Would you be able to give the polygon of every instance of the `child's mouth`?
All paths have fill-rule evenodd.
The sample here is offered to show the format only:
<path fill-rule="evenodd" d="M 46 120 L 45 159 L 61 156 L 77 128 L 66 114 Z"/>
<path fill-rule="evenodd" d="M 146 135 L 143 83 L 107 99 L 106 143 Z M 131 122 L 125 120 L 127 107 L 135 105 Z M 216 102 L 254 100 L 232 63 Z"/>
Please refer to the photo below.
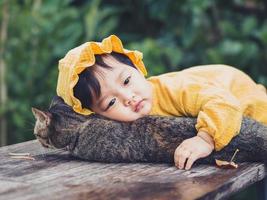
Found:
<path fill-rule="evenodd" d="M 143 107 L 144 103 L 144 99 L 140 101 L 136 104 L 135 108 L 135 112 L 139 112 L 139 110 Z"/>

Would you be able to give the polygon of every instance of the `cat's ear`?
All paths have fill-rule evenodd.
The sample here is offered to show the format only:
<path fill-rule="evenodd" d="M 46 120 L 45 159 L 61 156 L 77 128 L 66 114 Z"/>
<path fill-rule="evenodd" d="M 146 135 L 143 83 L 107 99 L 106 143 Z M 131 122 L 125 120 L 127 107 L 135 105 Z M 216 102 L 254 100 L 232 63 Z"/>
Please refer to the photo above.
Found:
<path fill-rule="evenodd" d="M 35 118 L 41 122 L 45 122 L 47 126 L 48 125 L 49 125 L 51 121 L 51 117 L 52 117 L 51 113 L 39 110 L 40 109 L 34 108 L 32 106 L 32 112 Z"/>

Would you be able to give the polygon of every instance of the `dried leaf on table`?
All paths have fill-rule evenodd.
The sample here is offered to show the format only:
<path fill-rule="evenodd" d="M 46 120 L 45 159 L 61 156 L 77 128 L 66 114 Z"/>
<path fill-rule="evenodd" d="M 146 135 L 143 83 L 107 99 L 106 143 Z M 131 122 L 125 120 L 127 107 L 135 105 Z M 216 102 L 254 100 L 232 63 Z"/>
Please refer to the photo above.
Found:
<path fill-rule="evenodd" d="M 238 164 L 234 163 L 235 162 L 230 162 L 221 160 L 217 160 L 217 158 L 215 161 L 217 166 L 220 168 L 227 169 L 234 169 L 238 168 Z"/>
<path fill-rule="evenodd" d="M 215 159 L 216 164 L 219 168 L 228 169 L 234 169 L 238 168 L 238 164 L 237 164 L 234 162 L 233 161 L 237 153 L 238 151 L 239 153 L 239 149 L 236 149 L 236 150 L 230 161 L 231 162 L 221 160 Z"/>

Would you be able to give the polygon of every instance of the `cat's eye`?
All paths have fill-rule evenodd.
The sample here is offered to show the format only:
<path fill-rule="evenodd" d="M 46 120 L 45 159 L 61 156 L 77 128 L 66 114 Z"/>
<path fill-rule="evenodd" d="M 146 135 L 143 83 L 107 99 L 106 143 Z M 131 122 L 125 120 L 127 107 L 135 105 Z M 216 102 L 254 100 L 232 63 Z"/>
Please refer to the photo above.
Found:
<path fill-rule="evenodd" d="M 104 110 L 106 111 L 115 103 L 116 99 L 114 97 L 109 103 L 106 109 Z"/>
<path fill-rule="evenodd" d="M 130 81 L 131 76 L 130 76 L 126 78 L 124 82 L 124 85 L 127 85 Z"/>

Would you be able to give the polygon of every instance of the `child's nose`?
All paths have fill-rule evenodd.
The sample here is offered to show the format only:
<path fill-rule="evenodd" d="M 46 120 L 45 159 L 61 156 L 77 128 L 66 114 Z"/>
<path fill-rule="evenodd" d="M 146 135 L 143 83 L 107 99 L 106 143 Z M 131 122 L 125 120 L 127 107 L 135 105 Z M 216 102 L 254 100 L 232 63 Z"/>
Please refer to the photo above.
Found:
<path fill-rule="evenodd" d="M 132 95 L 130 96 L 126 98 L 125 98 L 124 102 L 126 106 L 132 105 L 132 104 L 136 102 L 135 95 Z"/>
<path fill-rule="evenodd" d="M 127 106 L 131 105 L 136 102 L 136 97 L 135 93 L 131 90 L 123 88 L 120 90 L 118 90 L 118 94 L 120 97 L 125 106 Z"/>

